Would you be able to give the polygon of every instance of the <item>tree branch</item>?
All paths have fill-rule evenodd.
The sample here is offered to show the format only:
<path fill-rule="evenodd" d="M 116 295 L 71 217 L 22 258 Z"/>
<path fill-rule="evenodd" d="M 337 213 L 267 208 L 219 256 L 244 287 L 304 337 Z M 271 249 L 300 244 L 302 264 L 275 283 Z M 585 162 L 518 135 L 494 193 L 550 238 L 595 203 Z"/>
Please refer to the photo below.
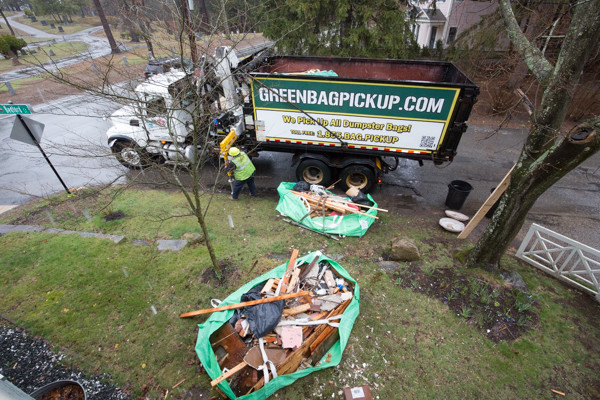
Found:
<path fill-rule="evenodd" d="M 524 35 L 519 26 L 511 6 L 509 0 L 499 0 L 499 5 L 505 22 L 508 35 L 512 43 L 523 58 L 530 71 L 534 74 L 539 81 L 544 82 L 550 77 L 554 69 L 550 62 L 545 58 L 541 51 L 530 42 Z"/>

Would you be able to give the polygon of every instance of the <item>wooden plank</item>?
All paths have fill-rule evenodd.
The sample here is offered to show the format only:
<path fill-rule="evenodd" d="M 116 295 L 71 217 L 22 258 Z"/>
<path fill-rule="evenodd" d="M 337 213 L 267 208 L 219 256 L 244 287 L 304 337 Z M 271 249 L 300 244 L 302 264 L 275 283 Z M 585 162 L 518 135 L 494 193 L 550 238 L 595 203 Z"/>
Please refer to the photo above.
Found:
<path fill-rule="evenodd" d="M 211 381 L 211 387 L 213 387 L 217 385 L 223 381 L 234 375 L 248 365 L 245 361 L 243 361 L 237 365 L 223 374 Z"/>
<path fill-rule="evenodd" d="M 294 249 L 291 256 L 287 266 L 287 268 L 282 278 L 282 282 L 280 282 L 280 286 L 283 292 L 285 293 L 287 292 L 288 284 L 295 266 L 295 264 L 299 251 L 299 249 Z"/>
<path fill-rule="evenodd" d="M 241 308 L 254 305 L 261 304 L 305 296 L 310 294 L 310 291 L 301 291 L 301 292 L 286 294 L 258 300 L 255 300 L 227 305 L 214 308 L 204 309 L 194 311 L 180 314 L 180 318 L 192 317 L 193 316 L 228 310 Z"/>
<path fill-rule="evenodd" d="M 325 272 L 323 277 L 325 282 L 329 289 L 330 294 L 334 294 L 334 291 L 337 287 L 335 279 L 331 270 L 329 269 Z"/>
<path fill-rule="evenodd" d="M 300 273 L 301 273 L 301 269 L 300 268 L 296 268 L 293 273 L 291 278 L 286 292 L 289 293 L 293 292 L 295 289 L 297 285 Z"/>
<path fill-rule="evenodd" d="M 299 278 L 300 280 L 304 280 L 304 279 L 308 274 L 314 266 L 314 265 L 318 260 L 320 256 L 318 254 L 308 266 L 305 266 L 301 269 L 302 271 Z"/>
<path fill-rule="evenodd" d="M 305 198 L 310 204 L 320 209 L 322 206 L 321 202 L 324 198 L 325 206 L 326 208 L 343 213 L 354 213 L 366 216 L 375 219 L 380 219 L 376 216 L 371 215 L 363 212 L 358 209 L 353 208 L 348 206 L 348 203 L 335 202 L 331 199 L 312 196 L 312 195 L 300 192 L 292 191 L 291 192 L 296 195 Z"/>
<path fill-rule="evenodd" d="M 325 336 L 318 344 L 319 338 L 311 346 L 311 351 L 312 365 L 316 365 L 320 360 L 331 348 L 339 339 L 339 332 L 338 328 L 333 328 L 332 330 L 324 332 L 321 336 Z"/>
<path fill-rule="evenodd" d="M 284 309 L 282 314 L 285 316 L 295 315 L 310 310 L 311 306 L 310 304 L 302 304 L 292 308 Z"/>
<path fill-rule="evenodd" d="M 265 293 L 270 292 L 272 288 L 275 281 L 274 277 L 270 279 L 269 278 L 267 282 L 264 286 L 260 293 Z"/>
<path fill-rule="evenodd" d="M 471 219 L 462 232 L 458 235 L 457 239 L 464 239 L 468 237 L 468 236 L 484 217 L 485 215 L 493 205 L 501 196 L 504 193 L 510 182 L 510 176 L 515 166 L 513 166 L 500 183 L 477 212 Z"/>

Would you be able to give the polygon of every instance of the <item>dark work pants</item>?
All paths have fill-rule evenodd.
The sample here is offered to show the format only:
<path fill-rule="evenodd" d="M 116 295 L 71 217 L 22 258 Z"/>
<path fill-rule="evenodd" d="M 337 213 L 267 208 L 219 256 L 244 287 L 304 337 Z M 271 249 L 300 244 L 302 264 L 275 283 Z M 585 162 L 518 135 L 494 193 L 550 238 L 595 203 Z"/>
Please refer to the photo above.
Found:
<path fill-rule="evenodd" d="M 254 174 L 252 174 L 248 179 L 244 180 L 235 180 L 233 187 L 233 190 L 232 195 L 233 199 L 237 199 L 243 187 L 247 184 L 250 191 L 250 195 L 252 196 L 256 196 L 256 189 L 254 179 Z"/>

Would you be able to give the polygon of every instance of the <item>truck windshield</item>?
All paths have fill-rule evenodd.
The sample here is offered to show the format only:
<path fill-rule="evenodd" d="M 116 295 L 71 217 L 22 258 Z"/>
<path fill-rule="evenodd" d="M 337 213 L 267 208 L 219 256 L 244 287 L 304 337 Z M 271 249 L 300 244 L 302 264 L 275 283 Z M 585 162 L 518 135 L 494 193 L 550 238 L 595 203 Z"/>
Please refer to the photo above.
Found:
<path fill-rule="evenodd" d="M 155 96 L 146 96 L 145 103 L 146 101 L 146 105 L 147 117 L 167 116 L 167 110 L 165 100 L 163 97 Z"/>

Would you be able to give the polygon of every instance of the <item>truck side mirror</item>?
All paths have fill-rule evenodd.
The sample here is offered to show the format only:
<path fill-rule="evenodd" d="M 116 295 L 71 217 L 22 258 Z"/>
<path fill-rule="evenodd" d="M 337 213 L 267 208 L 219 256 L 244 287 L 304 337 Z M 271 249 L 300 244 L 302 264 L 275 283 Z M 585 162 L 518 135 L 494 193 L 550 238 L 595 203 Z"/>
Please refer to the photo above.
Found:
<path fill-rule="evenodd" d="M 131 119 L 130 122 L 130 126 L 139 126 L 139 120 L 137 119 Z"/>

